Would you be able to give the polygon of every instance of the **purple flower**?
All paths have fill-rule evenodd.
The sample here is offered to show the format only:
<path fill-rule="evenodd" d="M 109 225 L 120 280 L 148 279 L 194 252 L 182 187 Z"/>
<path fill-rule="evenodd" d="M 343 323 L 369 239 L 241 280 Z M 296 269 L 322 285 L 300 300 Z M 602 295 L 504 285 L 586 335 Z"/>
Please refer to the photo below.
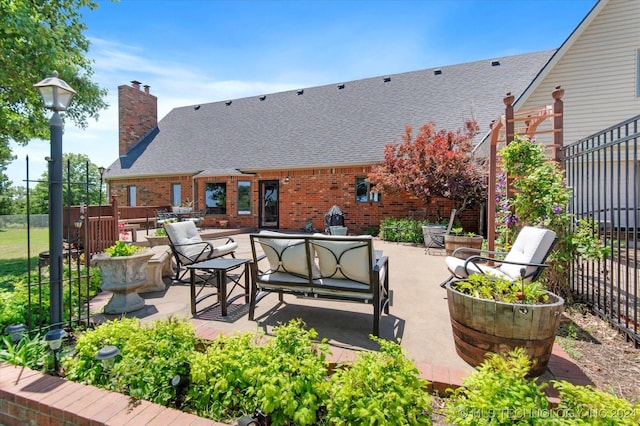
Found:
<path fill-rule="evenodd" d="M 512 227 L 513 226 L 518 222 L 518 218 L 517 215 L 513 214 L 510 214 L 506 216 L 504 221 L 506 226 L 508 227 Z"/>
<path fill-rule="evenodd" d="M 558 214 L 562 213 L 562 209 L 563 210 L 560 206 L 556 205 L 554 205 L 552 209 L 553 213 L 557 215 Z"/>

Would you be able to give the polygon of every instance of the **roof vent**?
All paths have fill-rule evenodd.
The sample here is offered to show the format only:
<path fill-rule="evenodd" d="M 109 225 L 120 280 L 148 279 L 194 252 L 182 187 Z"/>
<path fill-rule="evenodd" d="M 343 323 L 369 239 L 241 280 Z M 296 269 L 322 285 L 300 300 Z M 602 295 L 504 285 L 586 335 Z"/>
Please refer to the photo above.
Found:
<path fill-rule="evenodd" d="M 200 109 L 201 107 L 202 106 L 198 105 L 194 107 L 194 111 L 195 109 L 196 111 Z"/>
<path fill-rule="evenodd" d="M 225 105 L 229 106 L 230 104 L 231 106 L 232 102 L 231 100 L 227 100 L 225 103 Z"/>
<path fill-rule="evenodd" d="M 264 101 L 266 99 L 266 95 L 261 95 L 259 98 L 260 101 Z"/>
<path fill-rule="evenodd" d="M 391 81 L 391 77 L 389 76 L 385 76 L 384 78 L 383 76 L 383 81 L 386 82 L 387 82 Z"/>
<path fill-rule="evenodd" d="M 297 92 L 298 95 L 302 95 L 304 92 L 304 90 L 302 89 L 298 89 Z"/>
<path fill-rule="evenodd" d="M 337 85 L 337 88 L 340 89 L 344 89 L 345 85 L 344 83 L 341 83 Z"/>
<path fill-rule="evenodd" d="M 442 74 L 442 70 L 441 69 L 437 69 L 435 70 L 434 71 L 434 75 L 440 75 Z"/>
<path fill-rule="evenodd" d="M 500 62 L 497 60 L 495 60 L 491 62 L 491 66 L 500 66 Z"/>

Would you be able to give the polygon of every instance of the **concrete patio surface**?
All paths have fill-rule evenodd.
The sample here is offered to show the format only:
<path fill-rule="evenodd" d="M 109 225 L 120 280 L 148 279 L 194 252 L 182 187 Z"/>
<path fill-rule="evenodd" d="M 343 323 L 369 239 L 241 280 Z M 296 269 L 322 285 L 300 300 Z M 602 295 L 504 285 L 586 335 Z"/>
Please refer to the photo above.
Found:
<path fill-rule="evenodd" d="M 423 371 L 427 380 L 443 382 L 433 386 L 445 388 L 449 385 L 460 385 L 462 377 L 474 370 L 456 354 L 450 323 L 446 293 L 439 285 L 449 275 L 444 262 L 444 251 L 405 243 L 388 242 L 376 239 L 373 246 L 389 258 L 389 272 L 392 303 L 389 315 L 382 315 L 379 337 L 399 342 L 407 354 Z M 314 328 L 321 338 L 327 339 L 336 358 L 353 357 L 356 351 L 377 349 L 377 344 L 369 338 L 372 328 L 372 306 L 358 303 L 304 298 L 286 295 L 282 304 L 275 293 L 266 297 L 257 304 L 254 321 L 248 321 L 248 306 L 241 296 L 229 306 L 227 316 L 223 317 L 218 306 L 191 316 L 189 285 L 164 278 L 168 288 L 163 292 L 146 293 L 141 296 L 147 301 L 144 308 L 126 315 L 150 321 L 173 315 L 183 316 L 191 319 L 199 336 L 211 339 L 221 333 L 228 334 L 238 331 L 261 331 L 268 335 L 272 334 L 273 327 L 295 318 L 301 318 L 309 328 Z M 544 380 L 553 379 L 569 379 L 575 383 L 586 384 L 590 381 L 556 343 Z M 206 236 L 231 235 L 238 244 L 236 258 L 251 258 L 249 234 L 240 230 L 210 230 L 202 233 Z M 94 299 L 92 309 L 97 312 L 110 296 L 107 292 Z M 118 317 L 99 314 L 95 318 L 97 322 Z M 145 244 L 146 230 L 138 233 L 138 243 Z M 241 289 L 236 289 L 232 295 L 241 293 Z"/>

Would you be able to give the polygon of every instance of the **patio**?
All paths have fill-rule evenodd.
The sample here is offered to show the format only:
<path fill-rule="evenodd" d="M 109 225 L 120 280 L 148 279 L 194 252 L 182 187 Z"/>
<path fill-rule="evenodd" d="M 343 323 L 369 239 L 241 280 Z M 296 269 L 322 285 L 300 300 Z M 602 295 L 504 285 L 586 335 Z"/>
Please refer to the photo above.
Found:
<path fill-rule="evenodd" d="M 392 340 L 400 339 L 408 357 L 414 360 L 423 377 L 431 382 L 429 390 L 444 395 L 447 388 L 460 386 L 464 376 L 474 370 L 456 354 L 449 320 L 446 293 L 438 284 L 448 276 L 442 253 L 431 251 L 427 254 L 422 246 L 376 240 L 374 246 L 389 256 L 390 286 L 393 291 L 393 303 L 388 316 L 382 315 L 380 337 Z M 248 306 L 244 304 L 244 298 L 240 298 L 229 307 L 228 316 L 222 318 L 219 306 L 195 317 L 190 314 L 189 285 L 175 282 L 167 278 L 167 290 L 160 292 L 143 294 L 147 304 L 143 308 L 128 315 L 137 317 L 144 321 L 151 321 L 171 315 L 181 315 L 192 319 L 198 336 L 211 339 L 222 333 L 263 330 L 268 335 L 278 323 L 301 317 L 308 326 L 316 329 L 320 337 L 329 339 L 332 353 L 331 360 L 336 362 L 353 360 L 357 351 L 376 348 L 368 336 L 371 331 L 371 306 L 357 303 L 310 300 L 285 295 L 285 302 L 280 305 L 276 296 L 267 297 L 257 305 L 255 321 L 248 321 Z M 77 424 L 163 424 L 222 425 L 211 421 L 145 401 L 134 402 L 127 396 L 8 365 L 0 364 L 0 388 L 8 419 L 31 419 L 38 423 L 64 419 Z M 577 384 L 592 384 L 588 378 L 556 343 L 548 367 L 541 380 L 562 379 Z M 214 234 L 239 232 L 232 237 L 238 242 L 237 258 L 251 257 L 248 233 L 236 230 L 206 231 Z M 108 301 L 110 293 L 103 293 L 94 299 L 92 307 L 96 312 Z M 93 318 L 98 322 L 117 317 L 98 314 Z M 140 244 L 145 241 L 146 231 L 138 231 L 137 239 Z M 556 401 L 554 389 L 548 388 L 547 393 L 552 402 Z"/>
<path fill-rule="evenodd" d="M 439 285 L 449 274 L 444 263 L 444 250 L 430 249 L 426 253 L 424 247 L 375 239 L 374 247 L 389 257 L 390 285 L 393 294 L 390 315 L 382 315 L 380 334 L 382 338 L 400 342 L 408 357 L 414 361 L 428 380 L 434 382 L 434 388 L 441 390 L 462 384 L 462 377 L 474 369 L 457 355 L 450 326 L 446 292 Z M 371 332 L 371 306 L 358 303 L 300 298 L 286 294 L 282 305 L 274 294 L 258 302 L 255 321 L 248 321 L 248 305 L 240 297 L 229 306 L 227 317 L 222 317 L 219 306 L 193 316 L 190 312 L 189 285 L 165 279 L 168 288 L 164 291 L 144 294 L 147 306 L 129 314 L 147 322 L 171 315 L 181 315 L 192 319 L 198 335 L 210 339 L 221 333 L 232 333 L 236 331 L 261 331 L 270 336 L 274 326 L 294 318 L 300 318 L 330 343 L 335 360 L 352 358 L 357 351 L 375 349 L 377 345 L 367 337 Z M 556 344 L 544 380 L 565 378 L 581 384 L 589 381 L 570 360 L 564 351 Z M 205 230 L 202 236 L 227 235 L 238 232 L 232 236 L 238 244 L 236 258 L 251 258 L 249 235 L 245 230 Z M 94 300 L 94 310 L 107 301 L 110 294 L 103 294 Z M 98 322 L 118 317 L 100 314 L 94 318 Z M 138 231 L 137 240 L 144 245 L 146 231 Z"/>

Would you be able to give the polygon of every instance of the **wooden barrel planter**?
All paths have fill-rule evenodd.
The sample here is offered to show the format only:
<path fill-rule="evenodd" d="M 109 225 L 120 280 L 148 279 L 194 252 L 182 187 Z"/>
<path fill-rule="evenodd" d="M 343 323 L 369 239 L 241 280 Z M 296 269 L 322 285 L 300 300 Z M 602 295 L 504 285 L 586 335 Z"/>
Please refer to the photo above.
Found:
<path fill-rule="evenodd" d="M 446 286 L 450 318 L 456 351 L 460 357 L 472 366 L 476 366 L 484 362 L 486 352 L 503 353 L 520 346 L 526 350 L 533 362 L 529 376 L 539 376 L 545 372 L 551 354 L 564 306 L 564 299 L 550 292 L 548 302 L 544 304 L 528 305 L 499 302 L 478 298 L 465 294 L 451 288 L 449 282 Z"/>
<path fill-rule="evenodd" d="M 450 234 L 444 236 L 444 242 L 446 254 L 447 256 L 451 256 L 454 250 L 458 248 L 464 247 L 478 249 L 482 249 L 483 237 L 478 235 L 474 236 L 462 235 L 454 235 Z"/>

